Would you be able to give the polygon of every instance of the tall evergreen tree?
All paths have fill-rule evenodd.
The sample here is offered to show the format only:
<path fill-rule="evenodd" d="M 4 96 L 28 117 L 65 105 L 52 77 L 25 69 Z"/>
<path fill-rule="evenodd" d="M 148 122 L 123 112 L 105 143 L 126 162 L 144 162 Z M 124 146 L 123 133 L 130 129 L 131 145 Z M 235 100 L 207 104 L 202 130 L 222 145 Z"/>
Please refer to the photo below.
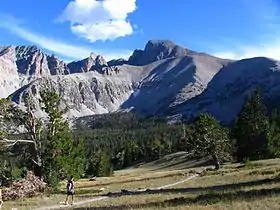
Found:
<path fill-rule="evenodd" d="M 191 141 L 192 147 L 195 153 L 200 156 L 208 156 L 212 157 L 216 169 L 218 170 L 220 167 L 221 161 L 229 155 L 230 151 L 230 141 L 228 131 L 220 125 L 218 121 L 213 117 L 206 113 L 202 113 L 195 122 L 195 130 L 194 135 Z"/>
<path fill-rule="evenodd" d="M 232 134 L 236 140 L 237 152 L 237 157 L 239 161 L 243 160 L 247 158 L 252 159 L 260 159 L 266 157 L 268 152 L 268 135 L 269 123 L 268 118 L 266 115 L 266 108 L 262 102 L 262 99 L 259 90 L 256 90 L 252 96 L 249 96 L 243 107 L 234 124 Z"/>
<path fill-rule="evenodd" d="M 51 184 L 56 185 L 58 181 L 66 176 L 73 175 L 79 177 L 83 174 L 84 166 L 84 148 L 83 139 L 74 140 L 73 136 L 70 131 L 68 122 L 63 119 L 63 112 L 59 109 L 59 105 L 60 99 L 59 95 L 54 92 L 48 91 L 43 91 L 40 93 L 41 97 L 42 109 L 48 114 L 49 120 L 45 134 L 44 145 L 45 146 L 43 159 L 44 159 L 44 170 L 45 179 L 49 181 Z"/>
<path fill-rule="evenodd" d="M 276 110 L 271 114 L 270 119 L 269 129 L 268 136 L 268 143 L 269 157 L 271 158 L 280 157 L 280 112 L 277 110 Z"/>

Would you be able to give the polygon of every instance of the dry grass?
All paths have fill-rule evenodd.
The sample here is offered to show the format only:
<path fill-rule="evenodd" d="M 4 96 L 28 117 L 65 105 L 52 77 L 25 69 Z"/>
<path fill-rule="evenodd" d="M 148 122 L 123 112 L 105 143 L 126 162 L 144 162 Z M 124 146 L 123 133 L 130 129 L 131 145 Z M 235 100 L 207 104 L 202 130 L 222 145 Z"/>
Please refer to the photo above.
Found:
<path fill-rule="evenodd" d="M 86 200 L 111 192 L 108 199 L 96 202 L 79 207 L 74 207 L 75 210 L 85 209 L 96 210 L 103 210 L 108 209 L 112 210 L 129 209 L 202 209 L 265 209 L 280 209 L 280 175 L 280 163 L 278 158 L 273 160 L 266 160 L 241 164 L 227 164 L 219 171 L 208 170 L 206 174 L 200 177 L 173 187 L 169 189 L 142 191 L 143 192 L 136 191 L 140 188 L 152 188 L 176 182 L 185 179 L 192 171 L 201 169 L 200 167 L 185 169 L 177 169 L 174 165 L 174 159 L 171 167 L 164 167 L 164 163 L 160 163 L 160 167 L 152 167 L 153 164 L 145 165 L 140 168 L 130 169 L 116 172 L 114 176 L 109 178 L 97 178 L 95 181 L 83 180 L 76 182 L 76 189 L 78 193 L 75 200 Z M 44 196 L 35 198 L 4 203 L 3 209 L 10 209 L 15 206 L 18 209 L 34 209 L 38 206 L 46 206 L 56 204 L 65 199 L 65 195 L 51 195 L 48 197 Z M 122 189 L 130 190 L 130 193 L 120 193 Z M 96 191 L 101 188 L 105 188 L 103 192 L 97 193 Z"/>
<path fill-rule="evenodd" d="M 94 203 L 83 208 L 73 208 L 77 210 L 82 209 L 100 210 L 107 209 L 187 209 L 272 209 L 280 209 L 280 185 L 278 184 L 280 180 L 279 174 L 280 168 L 279 159 L 270 160 L 254 162 L 249 165 L 237 164 L 232 164 L 226 165 L 220 172 L 210 171 L 204 176 L 176 186 L 171 189 L 157 190 L 140 193 L 136 193 L 128 195 L 123 194 L 118 197 L 113 197 L 110 199 Z"/>
<path fill-rule="evenodd" d="M 76 183 L 76 187 L 82 188 L 95 187 L 99 187 L 106 186 L 114 184 L 121 185 L 126 183 L 137 182 L 141 183 L 140 182 L 159 179 L 171 177 L 184 176 L 190 173 L 190 170 L 182 170 L 160 171 L 156 171 L 158 172 L 148 170 L 146 169 L 135 169 L 133 170 L 129 169 L 131 170 L 126 170 L 118 172 L 115 173 L 113 177 L 109 177 L 99 178 L 93 181 L 85 180 L 80 180 Z"/>

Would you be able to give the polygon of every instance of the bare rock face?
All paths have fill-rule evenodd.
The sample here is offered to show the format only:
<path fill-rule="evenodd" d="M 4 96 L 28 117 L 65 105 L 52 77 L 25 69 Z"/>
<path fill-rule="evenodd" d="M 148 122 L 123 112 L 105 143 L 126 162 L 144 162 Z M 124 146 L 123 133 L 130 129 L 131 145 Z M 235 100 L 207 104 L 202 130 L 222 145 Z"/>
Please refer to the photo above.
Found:
<path fill-rule="evenodd" d="M 110 76 L 101 74 L 97 72 L 87 72 L 89 73 L 65 75 L 58 75 L 39 78 L 35 80 L 28 85 L 20 89 L 11 95 L 13 101 L 21 105 L 24 105 L 24 98 L 28 95 L 33 96 L 33 102 L 37 108 L 38 112 L 37 115 L 43 117 L 44 114 L 40 108 L 38 99 L 40 90 L 47 89 L 56 91 L 61 96 L 61 108 L 68 111 L 66 115 L 67 118 L 73 118 L 81 116 L 106 113 L 116 111 L 124 101 L 128 98 L 131 93 L 132 89 L 130 78 L 130 76 L 124 72 L 120 73 L 118 77 L 112 78 Z"/>
<path fill-rule="evenodd" d="M 68 64 L 68 68 L 70 69 L 70 73 L 83 73 L 91 71 L 102 71 L 102 68 L 107 67 L 108 67 L 108 65 L 106 61 L 103 57 L 99 55 L 95 55 L 94 53 L 91 53 L 89 57 L 80 61 L 75 61 Z"/>
<path fill-rule="evenodd" d="M 135 50 L 133 54 L 129 59 L 128 63 L 132 65 L 138 65 L 140 66 L 149 64 L 156 61 L 161 60 L 168 58 L 180 57 L 189 55 L 193 52 L 173 43 L 172 41 L 166 40 L 150 40 L 146 45 L 144 50 Z"/>
<path fill-rule="evenodd" d="M 43 53 L 35 46 L 25 47 L 27 46 L 18 46 L 20 47 L 15 47 L 16 58 L 16 62 L 18 70 L 18 73 L 27 76 L 35 75 L 34 76 L 42 75 L 42 76 L 51 74 L 49 69 L 48 66 L 47 56 Z"/>
<path fill-rule="evenodd" d="M 3 47 L 1 48 L 0 49 L 0 88 L 1 86 L 0 97 L 2 98 L 6 97 L 13 92 L 17 90 L 20 86 L 21 81 L 17 71 L 16 58 L 15 60 L 16 55 L 14 50 L 10 47 Z"/>
<path fill-rule="evenodd" d="M 169 109 L 193 98 L 202 93 L 206 88 L 208 84 L 216 73 L 226 65 L 228 64 L 228 61 L 204 55 L 195 54 L 197 55 L 170 58 L 162 60 L 152 64 L 152 69 L 145 78 L 140 81 L 135 87 L 134 92 L 131 96 L 122 106 L 123 109 L 132 109 L 138 113 L 152 115 L 163 113 Z"/>
<path fill-rule="evenodd" d="M 33 76 L 37 77 L 51 75 L 65 75 L 70 73 L 70 72 L 66 64 L 57 57 L 54 55 L 49 56 L 44 53 L 39 49 L 35 46 L 25 47 L 27 46 L 18 46 L 20 47 L 15 47 L 16 61 L 19 74 L 21 74 L 27 76 Z"/>
<path fill-rule="evenodd" d="M 88 72 L 95 71 L 101 74 L 111 75 L 119 73 L 120 70 L 118 66 L 116 65 L 109 65 L 102 55 L 96 55 L 93 53 L 91 53 L 89 57 L 80 61 L 77 61 L 69 63 L 68 66 L 70 73 L 84 73 Z"/>
<path fill-rule="evenodd" d="M 279 106 L 280 102 L 279 97 L 280 99 L 280 62 L 272 59 L 266 58 L 258 57 L 256 58 L 246 59 L 234 62 L 232 64 L 225 67 L 215 75 L 202 94 L 177 106 L 173 107 L 169 114 L 172 115 L 182 114 L 183 117 L 191 119 L 197 116 L 202 112 L 207 112 L 211 114 L 224 124 L 228 124 L 232 122 L 241 109 L 248 95 L 257 89 L 260 89 L 266 105 L 275 107 Z"/>
<path fill-rule="evenodd" d="M 64 62 L 60 60 L 54 55 L 50 56 L 43 53 L 40 49 L 35 46 L 9 46 L 5 47 L 0 47 L 0 57 L 6 60 L 10 60 L 16 64 L 14 71 L 18 72 L 13 74 L 17 74 L 17 73 L 21 76 L 32 77 L 38 77 L 50 75 L 69 74 L 69 70 Z"/>
<path fill-rule="evenodd" d="M 23 100 L 26 95 L 32 95 L 33 101 L 37 109 L 37 116 L 45 116 L 39 105 L 39 93 L 41 89 L 52 89 L 60 94 L 62 101 L 61 106 L 68 109 L 66 117 L 71 118 L 88 115 L 112 112 L 119 110 L 134 110 L 143 114 L 152 114 L 161 113 L 198 95 L 206 89 L 208 83 L 212 78 L 223 66 L 227 65 L 228 61 L 209 56 L 196 53 L 174 44 L 170 41 L 149 41 L 144 49 L 139 55 L 134 53 L 128 61 L 120 59 L 108 62 L 100 55 L 91 53 L 89 57 L 79 61 L 75 61 L 67 64 L 60 60 L 54 55 L 49 56 L 43 53 L 36 46 L 4 47 L 1 51 L 0 58 L 10 62 L 8 69 L 4 63 L 5 70 L 19 78 L 16 82 L 17 86 L 8 91 L 12 99 L 18 104 L 23 105 Z"/>
<path fill-rule="evenodd" d="M 35 46 L 12 46 L 0 47 L 0 97 L 6 97 L 10 95 L 14 102 L 24 106 L 23 99 L 28 95 L 32 95 L 33 102 L 37 109 L 37 116 L 45 116 L 39 105 L 39 91 L 43 89 L 53 89 L 61 96 L 61 108 L 66 108 L 69 112 L 64 116 L 70 119 L 82 116 L 120 111 L 128 111 L 133 110 L 139 113 L 149 115 L 167 115 L 176 120 L 182 117 L 190 119 L 205 111 L 209 112 L 224 123 L 228 123 L 239 113 L 247 94 L 256 88 L 261 88 L 264 94 L 266 102 L 279 103 L 280 81 L 280 66 L 278 61 L 266 58 L 255 58 L 236 61 L 222 59 L 202 53 L 198 53 L 177 45 L 167 39 L 157 41 L 149 41 L 146 45 L 144 50 L 136 50 L 128 61 L 121 59 L 114 60 L 107 62 L 102 56 L 91 53 L 89 57 L 79 61 L 75 61 L 67 64 L 53 55 L 47 55 Z"/>
<path fill-rule="evenodd" d="M 68 68 L 70 69 L 70 73 L 82 73 L 89 72 L 96 63 L 96 58 L 97 56 L 93 53 L 91 53 L 89 57 L 80 61 L 75 61 L 68 64 Z"/>
<path fill-rule="evenodd" d="M 122 59 L 115 59 L 108 62 L 108 65 L 111 66 L 118 66 L 126 64 L 128 64 L 128 61 L 124 59 L 120 58 Z"/>
<path fill-rule="evenodd" d="M 6 97 L 18 89 L 32 81 L 37 78 L 52 75 L 62 75 L 70 73 L 68 68 L 65 63 L 54 56 L 49 56 L 45 54 L 39 49 L 35 46 L 4 46 L 0 48 L 0 84 L 1 88 L 0 97 Z"/>
<path fill-rule="evenodd" d="M 70 74 L 70 71 L 66 63 L 64 62 L 54 55 L 50 55 L 52 56 L 47 56 L 47 60 L 49 71 L 50 69 L 50 74 L 53 75 L 66 75 Z"/>

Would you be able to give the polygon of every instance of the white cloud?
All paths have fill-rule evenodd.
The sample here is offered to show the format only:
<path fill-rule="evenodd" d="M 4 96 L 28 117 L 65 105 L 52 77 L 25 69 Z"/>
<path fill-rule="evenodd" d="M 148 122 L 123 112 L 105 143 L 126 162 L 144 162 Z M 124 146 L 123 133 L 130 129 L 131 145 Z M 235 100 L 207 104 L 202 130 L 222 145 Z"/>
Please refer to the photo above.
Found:
<path fill-rule="evenodd" d="M 280 60 L 280 38 L 279 41 L 263 45 L 255 46 L 248 46 L 240 47 L 238 51 L 239 52 L 233 52 L 227 51 L 214 53 L 214 56 L 222 58 L 238 60 L 241 59 L 256 57 L 266 57 L 278 60 Z"/>
<path fill-rule="evenodd" d="M 11 17 L 1 16 L 0 27 L 6 29 L 10 31 L 17 36 L 34 44 L 40 46 L 40 47 L 63 56 L 73 59 L 81 59 L 85 58 L 89 56 L 91 52 L 102 55 L 108 60 L 119 58 L 123 58 L 126 59 L 133 53 L 129 50 L 113 50 L 107 51 L 105 50 L 93 49 L 83 46 L 78 46 L 69 44 L 62 41 L 43 36 L 39 34 L 33 32 L 24 28 L 19 25 L 17 19 Z"/>
<path fill-rule="evenodd" d="M 98 40 L 106 41 L 107 40 L 114 40 L 119 37 L 124 37 L 133 33 L 133 28 L 131 24 L 127 19 L 128 15 L 136 10 L 136 0 L 74 0 L 68 4 L 62 14 L 59 18 L 59 21 L 64 22 L 69 21 L 71 25 L 72 32 L 78 36 L 85 38 L 91 42 L 94 42 Z"/>
<path fill-rule="evenodd" d="M 243 59 L 237 54 L 232 52 L 228 52 L 224 51 L 226 52 L 219 52 L 213 53 L 213 55 L 219 58 L 230 59 L 236 60 Z"/>

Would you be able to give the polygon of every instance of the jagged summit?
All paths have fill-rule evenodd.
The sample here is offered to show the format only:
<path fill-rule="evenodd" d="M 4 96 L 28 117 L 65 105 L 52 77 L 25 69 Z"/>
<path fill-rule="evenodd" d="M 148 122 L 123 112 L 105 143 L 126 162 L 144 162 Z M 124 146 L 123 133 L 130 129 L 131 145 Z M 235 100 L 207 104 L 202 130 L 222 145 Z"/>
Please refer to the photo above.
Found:
<path fill-rule="evenodd" d="M 31 45 L 27 46 L 21 45 L 23 46 L 14 46 L 15 50 L 17 55 L 25 55 L 30 53 L 41 52 L 41 49 L 35 45 Z"/>
<path fill-rule="evenodd" d="M 93 52 L 91 52 L 88 58 L 91 59 L 95 59 L 98 55 Z"/>
<path fill-rule="evenodd" d="M 162 60 L 167 58 L 171 58 L 178 57 L 186 56 L 194 52 L 183 47 L 175 44 L 175 43 L 169 40 L 149 40 L 145 46 L 144 50 L 135 50 L 132 55 L 129 59 L 128 64 L 141 66 L 142 65 L 146 65 L 155 61 Z"/>
<path fill-rule="evenodd" d="M 38 46 L 34 45 L 4 45 L 0 46 L 0 51 L 10 49 L 12 48 L 16 50 L 17 53 L 21 53 L 20 52 L 24 53 L 33 52 L 37 50 L 41 50 L 40 49 Z"/>
<path fill-rule="evenodd" d="M 91 71 L 98 70 L 103 67 L 108 66 L 108 64 L 104 57 L 100 55 L 96 55 L 95 53 L 91 53 L 90 56 L 82 60 L 78 61 L 71 62 L 67 65 L 70 70 L 70 73 L 83 73 Z"/>
<path fill-rule="evenodd" d="M 174 43 L 173 41 L 169 40 L 149 40 L 145 46 L 144 52 L 145 51 L 159 51 L 159 50 L 163 51 L 167 51 L 171 53 L 173 49 L 182 50 L 179 55 L 179 56 L 186 55 L 191 52 L 194 52 L 192 51 L 187 49 L 181 46 Z"/>

